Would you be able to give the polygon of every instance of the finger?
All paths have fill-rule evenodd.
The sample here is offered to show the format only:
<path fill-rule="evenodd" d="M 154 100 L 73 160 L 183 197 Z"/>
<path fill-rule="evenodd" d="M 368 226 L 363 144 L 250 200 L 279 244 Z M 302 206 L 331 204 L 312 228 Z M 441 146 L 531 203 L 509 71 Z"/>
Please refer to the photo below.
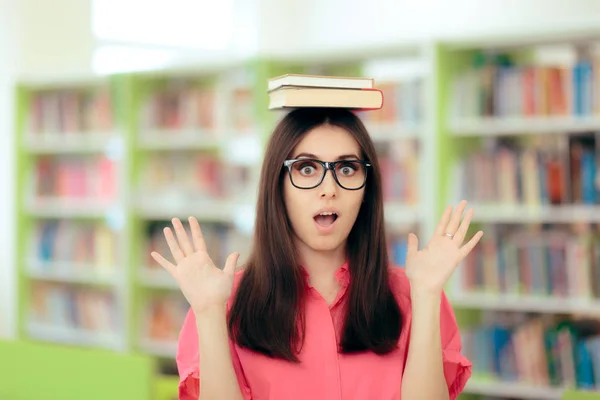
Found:
<path fill-rule="evenodd" d="M 471 222 L 474 213 L 474 209 L 469 209 L 465 215 L 465 216 L 458 229 L 453 239 L 459 246 L 461 245 L 465 237 Z"/>
<path fill-rule="evenodd" d="M 155 261 L 156 261 L 172 275 L 173 275 L 174 272 L 176 267 L 170 262 L 163 257 L 163 256 L 156 252 L 151 252 L 151 255 Z"/>
<path fill-rule="evenodd" d="M 207 250 L 206 246 L 200 226 L 196 218 L 192 217 L 188 219 L 191 229 L 193 243 L 196 251 L 205 251 Z"/>
<path fill-rule="evenodd" d="M 239 259 L 239 253 L 233 253 L 229 255 L 227 259 L 224 267 L 223 270 L 226 274 L 233 275 L 235 271 L 238 259 Z"/>
<path fill-rule="evenodd" d="M 180 247 L 185 255 L 186 256 L 191 256 L 194 252 L 193 248 L 190 242 L 186 231 L 181 222 L 178 218 L 173 218 L 172 221 L 179 243 Z"/>
<path fill-rule="evenodd" d="M 175 238 L 171 229 L 167 227 L 163 230 L 168 245 L 172 255 L 176 263 L 178 263 L 185 258 L 185 255 L 180 248 Z"/>
<path fill-rule="evenodd" d="M 418 251 L 418 239 L 416 235 L 412 233 L 411 232 L 408 236 L 407 247 L 407 258 L 411 257 L 417 253 Z"/>
<path fill-rule="evenodd" d="M 464 211 L 466 207 L 467 203 L 464 199 L 459 204 L 453 214 L 448 225 L 444 234 L 447 233 L 455 234 L 457 231 Z"/>
<path fill-rule="evenodd" d="M 465 258 L 473 249 L 477 244 L 483 236 L 483 232 L 482 231 L 478 231 L 462 248 L 461 246 L 460 252 L 461 260 Z"/>
<path fill-rule="evenodd" d="M 435 231 L 435 236 L 443 236 L 446 232 L 446 228 L 448 224 L 452 211 L 453 207 L 450 205 L 446 207 L 446 208 Z"/>

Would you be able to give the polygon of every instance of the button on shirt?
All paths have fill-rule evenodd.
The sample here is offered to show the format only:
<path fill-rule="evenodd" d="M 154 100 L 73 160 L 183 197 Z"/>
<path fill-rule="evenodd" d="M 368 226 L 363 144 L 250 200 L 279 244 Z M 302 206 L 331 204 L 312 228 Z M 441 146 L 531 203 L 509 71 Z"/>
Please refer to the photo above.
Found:
<path fill-rule="evenodd" d="M 402 267 L 390 267 L 390 284 L 401 310 L 403 323 L 402 332 L 395 350 L 385 355 L 380 355 L 370 352 L 355 354 L 340 354 L 338 350 L 344 319 L 343 306 L 350 277 L 347 262 L 336 271 L 336 278 L 342 287 L 330 306 L 315 289 L 308 284 L 305 308 L 306 328 L 304 344 L 299 355 L 300 364 L 271 358 L 238 346 L 230 340 L 230 348 L 233 364 L 244 399 L 261 400 L 320 400 L 401 400 L 401 382 L 406 361 L 410 333 L 411 313 L 410 284 Z M 444 374 L 449 391 L 450 399 L 456 399 L 464 387 L 471 374 L 471 364 L 461 353 L 461 343 L 458 329 L 453 311 L 446 297 L 442 294 L 440 323 L 443 354 Z M 197 331 L 194 314 L 190 309 L 181 330 L 176 358 L 180 377 L 179 396 L 181 400 L 197 400 L 199 395 L 199 363 Z M 243 270 L 237 272 L 234 283 L 234 292 L 243 274 Z M 304 270 L 307 281 L 308 273 Z"/>

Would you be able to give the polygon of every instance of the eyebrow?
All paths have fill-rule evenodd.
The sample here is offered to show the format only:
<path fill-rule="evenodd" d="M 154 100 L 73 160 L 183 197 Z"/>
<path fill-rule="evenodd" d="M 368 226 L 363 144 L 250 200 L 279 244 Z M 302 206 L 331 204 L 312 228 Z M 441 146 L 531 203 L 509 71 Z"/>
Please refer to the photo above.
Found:
<path fill-rule="evenodd" d="M 311 153 L 307 153 L 303 152 L 295 156 L 294 158 L 306 158 L 319 159 L 317 156 Z M 355 159 L 361 159 L 355 154 L 345 154 L 337 157 L 336 160 Z"/>

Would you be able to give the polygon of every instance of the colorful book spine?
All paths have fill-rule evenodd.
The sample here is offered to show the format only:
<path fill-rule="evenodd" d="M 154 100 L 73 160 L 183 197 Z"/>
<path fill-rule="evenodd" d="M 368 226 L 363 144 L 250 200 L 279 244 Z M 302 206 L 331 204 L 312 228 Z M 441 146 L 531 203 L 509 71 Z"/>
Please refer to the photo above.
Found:
<path fill-rule="evenodd" d="M 495 377 L 501 381 L 526 383 L 531 385 L 545 387 L 572 387 L 582 390 L 595 391 L 600 390 L 600 326 L 597 320 L 578 320 L 509 314 L 496 314 L 480 325 L 462 331 L 463 354 L 472 361 L 474 374 L 483 374 Z"/>
<path fill-rule="evenodd" d="M 599 151 L 595 136 L 591 133 L 582 135 L 534 137 L 535 143 L 526 145 L 515 139 L 491 139 L 486 148 L 469 154 L 458 162 L 456 180 L 459 184 L 458 190 L 460 195 L 475 203 L 493 203 L 505 205 L 526 205 L 530 206 L 570 204 L 591 205 L 600 204 L 600 184 L 597 176 Z"/>
<path fill-rule="evenodd" d="M 600 299 L 600 236 L 594 232 L 573 233 L 564 227 L 549 228 L 543 231 L 516 227 L 495 227 L 467 257 L 457 273 L 460 289 L 465 292 L 484 292 L 517 295 L 546 296 L 579 299 Z"/>
<path fill-rule="evenodd" d="M 599 92 L 597 82 L 599 78 L 598 63 L 596 59 L 581 59 L 572 64 L 540 65 L 492 60 L 484 64 L 470 69 L 458 75 L 452 83 L 451 114 L 453 118 L 479 118 L 483 117 L 520 118 L 558 116 L 593 116 L 600 112 Z"/>

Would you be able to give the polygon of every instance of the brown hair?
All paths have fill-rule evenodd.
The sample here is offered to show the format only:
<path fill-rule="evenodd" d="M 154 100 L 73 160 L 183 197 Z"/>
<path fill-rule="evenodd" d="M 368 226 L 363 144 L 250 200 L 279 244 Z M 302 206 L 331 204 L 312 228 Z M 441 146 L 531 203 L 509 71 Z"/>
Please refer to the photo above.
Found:
<path fill-rule="evenodd" d="M 327 124 L 343 128 L 353 136 L 362 150 L 364 159 L 373 165 L 369 170 L 363 203 L 347 241 L 350 281 L 347 294 L 348 298 L 340 351 L 348 353 L 370 350 L 378 354 L 384 354 L 394 349 L 398 341 L 402 325 L 402 317 L 389 283 L 388 270 L 388 258 L 383 217 L 383 201 L 381 175 L 374 146 L 366 129 L 360 119 L 350 110 L 331 108 L 301 108 L 290 112 L 278 123 L 268 143 L 261 173 L 257 207 L 253 249 L 236 293 L 228 319 L 229 334 L 238 345 L 272 357 L 295 361 L 302 346 L 305 329 L 303 304 L 306 285 L 293 243 L 293 230 L 286 212 L 283 194 L 283 183 L 286 178 L 283 162 L 306 133 L 319 126 Z"/>

